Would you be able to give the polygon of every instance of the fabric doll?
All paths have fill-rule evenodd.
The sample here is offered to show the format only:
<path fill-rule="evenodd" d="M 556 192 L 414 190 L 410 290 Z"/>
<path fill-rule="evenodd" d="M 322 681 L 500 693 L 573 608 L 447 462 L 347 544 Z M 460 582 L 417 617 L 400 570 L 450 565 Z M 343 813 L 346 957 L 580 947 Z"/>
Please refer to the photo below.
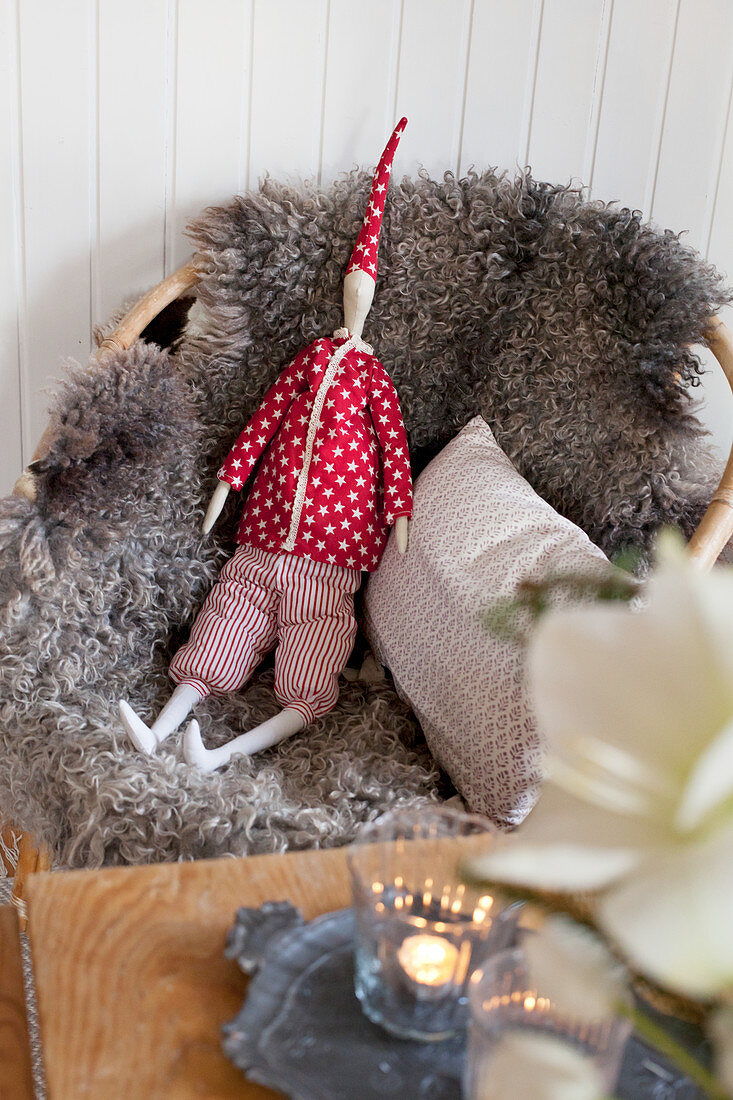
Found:
<path fill-rule="evenodd" d="M 363 573 L 376 570 L 393 524 L 399 551 L 405 553 L 412 496 L 408 446 L 397 395 L 388 373 L 360 335 L 374 295 L 379 235 L 393 158 L 407 119 L 401 119 L 388 142 L 373 179 L 369 204 L 344 280 L 344 328 L 311 344 L 284 369 L 223 463 L 202 529 L 208 532 L 220 514 L 230 489 L 241 490 L 255 470 L 237 532 L 238 549 L 224 568 L 196 618 L 189 639 L 174 656 L 169 673 L 178 686 L 152 726 L 148 727 L 125 700 L 119 703 L 122 722 L 135 747 L 149 754 L 184 721 L 194 706 L 210 693 L 242 689 L 265 654 L 275 646 L 275 694 L 283 708 L 277 715 L 222 747 L 206 750 L 195 719 L 184 734 L 184 759 L 208 772 L 228 762 L 233 755 L 258 752 L 290 736 L 333 708 L 338 698 L 338 679 L 352 650 L 357 628 L 353 600 Z"/>

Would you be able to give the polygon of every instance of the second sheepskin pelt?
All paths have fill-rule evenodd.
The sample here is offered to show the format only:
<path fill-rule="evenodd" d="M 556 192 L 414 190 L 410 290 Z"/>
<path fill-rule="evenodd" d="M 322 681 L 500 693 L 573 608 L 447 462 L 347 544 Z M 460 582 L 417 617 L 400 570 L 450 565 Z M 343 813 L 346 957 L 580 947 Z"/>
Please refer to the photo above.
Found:
<path fill-rule="evenodd" d="M 211 538 L 199 532 L 221 459 L 289 358 L 313 338 L 338 327 L 342 278 L 366 203 L 369 175 L 356 172 L 324 190 L 273 183 L 206 213 L 192 229 L 202 281 L 187 329 L 172 354 L 142 341 L 92 371 L 72 371 L 52 413 L 56 441 L 36 470 L 39 499 L 0 501 L 0 813 L 48 842 L 57 861 L 72 866 L 144 862 L 346 843 L 360 825 L 390 807 L 434 800 L 449 792 L 429 756 L 414 718 L 387 681 L 343 681 L 338 708 L 277 749 L 205 776 L 182 763 L 179 732 L 154 758 L 142 758 L 127 745 L 117 720 L 116 700 L 126 698 L 146 717 L 155 715 L 171 691 L 166 668 L 232 545 L 235 493 Z M 379 285 L 365 335 L 391 374 L 400 396 L 416 470 L 478 412 L 484 415 L 505 452 L 536 490 L 609 553 L 632 547 L 644 557 L 659 526 L 674 523 L 690 534 L 712 492 L 716 471 L 689 399 L 701 367 L 690 346 L 700 341 L 709 318 L 729 297 L 718 276 L 674 236 L 645 227 L 636 213 L 584 201 L 576 191 L 490 173 L 436 181 L 423 177 L 393 185 L 382 232 Z M 275 713 L 271 666 L 266 663 L 243 693 L 205 701 L 198 710 L 206 743 L 220 743 Z"/>
<path fill-rule="evenodd" d="M 717 469 L 690 401 L 702 370 L 696 349 L 711 317 L 731 296 L 720 275 L 674 234 L 643 225 L 639 212 L 584 200 L 578 191 L 535 181 L 528 173 L 510 177 L 489 173 L 439 181 L 423 177 L 391 185 L 381 237 L 378 288 L 364 333 L 396 382 L 416 470 L 478 412 L 487 420 L 497 441 L 519 471 L 554 508 L 580 526 L 608 554 L 632 548 L 644 557 L 661 525 L 674 525 L 690 536 L 709 501 Z M 192 228 L 203 278 L 198 294 L 204 316 L 200 337 L 191 336 L 181 352 L 196 385 L 201 421 L 209 427 L 211 464 L 214 468 L 282 368 L 303 345 L 340 325 L 343 276 L 367 200 L 369 175 L 349 175 L 328 189 L 293 189 L 271 181 L 222 208 L 211 208 Z"/>

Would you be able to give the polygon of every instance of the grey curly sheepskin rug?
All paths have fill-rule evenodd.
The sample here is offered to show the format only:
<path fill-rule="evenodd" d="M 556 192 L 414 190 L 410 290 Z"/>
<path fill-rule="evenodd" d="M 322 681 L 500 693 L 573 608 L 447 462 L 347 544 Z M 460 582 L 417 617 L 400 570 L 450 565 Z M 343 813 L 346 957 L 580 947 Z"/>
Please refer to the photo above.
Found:
<path fill-rule="evenodd" d="M 340 324 L 342 278 L 361 219 L 371 177 L 356 172 L 326 189 L 291 189 L 273 182 L 204 215 L 192 230 L 202 277 L 195 317 L 172 355 L 142 341 L 95 372 L 73 371 L 52 415 L 58 438 L 38 469 L 38 502 L 9 498 L 0 503 L 0 813 L 47 841 L 59 863 L 77 867 L 250 853 L 348 842 L 360 824 L 392 806 L 440 798 L 447 793 L 413 718 L 389 684 L 344 683 L 337 709 L 279 748 L 206 777 L 182 763 L 179 733 L 156 758 L 142 759 L 127 746 L 117 723 L 116 700 L 123 696 L 150 717 L 170 693 L 166 667 L 231 546 L 236 500 L 208 540 L 198 533 L 220 459 L 284 365 L 306 343 Z M 645 553 L 657 528 L 671 522 L 690 534 L 711 494 L 716 472 L 688 397 L 701 369 L 688 345 L 700 341 L 708 318 L 730 297 L 717 274 L 674 236 L 642 225 L 638 213 L 584 201 L 576 191 L 488 173 L 459 178 L 405 180 L 392 186 L 382 234 L 380 281 L 367 329 L 400 394 L 416 470 L 477 412 L 484 414 L 502 448 L 539 493 L 609 553 L 631 546 Z M 263 667 L 242 695 L 207 700 L 199 710 L 207 743 L 218 744 L 275 713 L 271 667 Z"/>

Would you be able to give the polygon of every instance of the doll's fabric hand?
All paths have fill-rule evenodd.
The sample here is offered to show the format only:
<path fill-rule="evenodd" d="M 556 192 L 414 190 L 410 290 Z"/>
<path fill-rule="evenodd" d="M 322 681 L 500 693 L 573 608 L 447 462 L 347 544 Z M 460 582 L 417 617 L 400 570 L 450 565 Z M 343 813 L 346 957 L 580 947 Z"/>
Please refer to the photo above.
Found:
<path fill-rule="evenodd" d="M 394 524 L 397 547 L 400 554 L 405 554 L 408 548 L 409 534 L 409 520 L 407 516 L 398 516 Z"/>
<path fill-rule="evenodd" d="M 202 529 L 205 535 L 211 530 L 218 518 L 223 508 L 230 491 L 230 485 L 223 480 L 219 480 L 217 487 L 212 496 L 204 519 Z"/>

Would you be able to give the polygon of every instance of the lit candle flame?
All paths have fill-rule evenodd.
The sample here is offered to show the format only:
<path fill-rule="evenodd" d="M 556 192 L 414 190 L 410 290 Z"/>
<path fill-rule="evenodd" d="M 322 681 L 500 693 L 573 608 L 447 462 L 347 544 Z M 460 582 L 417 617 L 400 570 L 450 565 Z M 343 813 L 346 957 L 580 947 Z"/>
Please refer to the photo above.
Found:
<path fill-rule="evenodd" d="M 440 937 L 426 934 L 422 934 L 405 938 L 398 951 L 398 960 L 406 974 L 416 983 L 433 988 L 444 985 L 453 980 L 460 952 L 452 943 Z"/>

